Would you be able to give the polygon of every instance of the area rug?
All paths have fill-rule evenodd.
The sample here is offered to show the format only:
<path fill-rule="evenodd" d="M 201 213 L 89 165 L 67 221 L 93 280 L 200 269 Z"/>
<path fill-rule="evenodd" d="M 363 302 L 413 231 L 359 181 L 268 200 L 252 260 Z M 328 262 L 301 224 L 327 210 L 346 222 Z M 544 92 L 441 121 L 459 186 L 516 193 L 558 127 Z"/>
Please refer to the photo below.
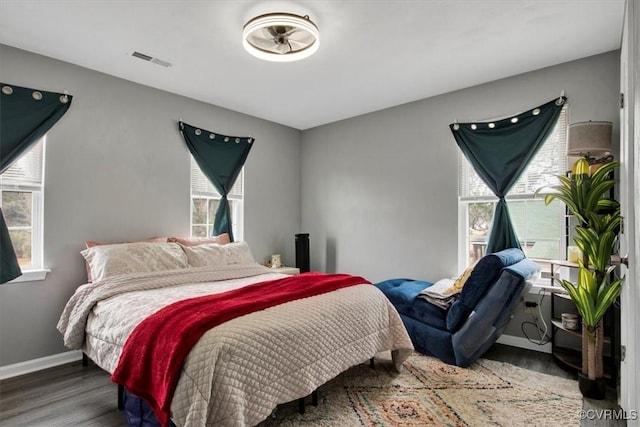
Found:
<path fill-rule="evenodd" d="M 374 370 L 367 364 L 355 366 L 318 389 L 319 401 L 317 406 L 312 406 L 310 397 L 306 399 L 305 414 L 299 414 L 296 402 L 279 406 L 269 418 L 261 423 L 258 427 L 279 426 L 337 426 L 342 427 L 365 426 L 414 427 L 439 426 L 566 426 L 580 424 L 579 412 L 582 408 L 582 398 L 576 381 L 532 371 L 501 362 L 482 359 L 467 369 L 445 364 L 432 357 L 414 354 L 405 362 L 401 373 L 394 372 L 390 360 L 377 359 Z"/>

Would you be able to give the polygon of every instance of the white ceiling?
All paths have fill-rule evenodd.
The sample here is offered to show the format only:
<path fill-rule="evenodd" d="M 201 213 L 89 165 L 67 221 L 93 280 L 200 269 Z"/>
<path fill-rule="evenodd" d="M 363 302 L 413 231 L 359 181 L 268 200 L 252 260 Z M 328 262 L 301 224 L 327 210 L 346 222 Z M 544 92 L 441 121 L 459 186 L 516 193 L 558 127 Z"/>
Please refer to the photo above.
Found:
<path fill-rule="evenodd" d="M 424 0 L 263 1 L 219 0 L 0 0 L 0 43 L 38 53 L 139 83 L 196 99 L 302 130 L 350 117 L 619 48 L 625 0 L 538 0 L 446 1 Z M 294 63 L 263 62 L 243 50 L 241 39 L 242 27 L 250 18 L 268 12 L 286 12 L 308 15 L 320 29 L 320 49 L 313 57 Z M 131 57 L 135 50 L 174 64 L 167 68 Z"/>

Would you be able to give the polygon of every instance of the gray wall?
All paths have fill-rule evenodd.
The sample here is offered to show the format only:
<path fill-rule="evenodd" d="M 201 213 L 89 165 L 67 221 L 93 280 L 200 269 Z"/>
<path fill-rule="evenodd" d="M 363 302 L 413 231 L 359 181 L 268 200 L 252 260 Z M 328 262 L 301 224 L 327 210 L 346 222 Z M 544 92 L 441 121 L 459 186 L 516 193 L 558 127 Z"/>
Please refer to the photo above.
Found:
<path fill-rule="evenodd" d="M 570 102 L 570 123 L 589 119 L 614 121 L 614 142 L 618 131 L 619 53 L 611 52 L 342 121 L 302 132 L 272 123 L 5 46 L 0 46 L 0 81 L 53 91 L 68 90 L 75 98 L 69 111 L 48 134 L 45 194 L 45 267 L 53 269 L 45 281 L 0 286 L 0 367 L 65 351 L 55 325 L 63 306 L 75 288 L 86 279 L 80 251 L 84 240 L 120 241 L 162 235 L 189 233 L 189 155 L 176 130 L 177 118 L 226 134 L 249 134 L 257 138 L 245 171 L 245 236 L 258 260 L 279 251 L 289 265 L 294 263 L 293 233 L 309 231 L 312 269 L 349 272 L 377 281 L 398 276 L 432 280 L 455 275 L 462 269 L 457 266 L 457 148 L 447 126 L 452 120 L 467 121 L 507 115 L 543 103 L 565 90 Z M 531 317 L 520 312 L 505 332 L 519 336 L 521 320 Z"/>
<path fill-rule="evenodd" d="M 85 240 L 124 241 L 163 235 L 189 235 L 190 154 L 177 130 L 177 119 L 224 134 L 254 136 L 256 141 L 245 167 L 245 238 L 250 244 L 255 258 L 260 261 L 273 252 L 281 253 L 285 263 L 294 264 L 294 234 L 300 231 L 300 131 L 55 60 L 5 46 L 0 46 L 0 80 L 7 83 L 53 91 L 67 90 L 75 97 L 69 111 L 47 135 L 44 214 L 44 265 L 52 270 L 44 281 L 0 285 L 0 367 L 66 351 L 55 325 L 65 303 L 77 286 L 85 282 L 86 275 L 80 251 Z M 150 73 L 160 71 L 150 64 Z"/>
<path fill-rule="evenodd" d="M 619 52 L 614 51 L 395 107 L 305 131 L 302 136 L 302 229 L 310 234 L 312 269 L 358 273 L 374 281 L 398 277 L 407 277 L 433 281 L 458 274 L 463 268 L 458 261 L 457 147 L 448 127 L 455 119 L 461 122 L 507 116 L 537 106 L 559 95 L 563 89 L 569 100 L 569 123 L 588 120 L 608 120 L 614 123 L 614 142 L 618 136 Z M 519 336 L 522 318 L 530 320 L 531 316 L 520 312 L 506 332 Z"/>

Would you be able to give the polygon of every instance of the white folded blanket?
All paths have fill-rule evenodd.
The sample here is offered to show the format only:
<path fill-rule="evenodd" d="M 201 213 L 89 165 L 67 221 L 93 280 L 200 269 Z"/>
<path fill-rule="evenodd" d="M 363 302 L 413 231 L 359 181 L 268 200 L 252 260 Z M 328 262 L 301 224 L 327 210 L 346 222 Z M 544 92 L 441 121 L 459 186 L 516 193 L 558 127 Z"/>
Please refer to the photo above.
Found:
<path fill-rule="evenodd" d="M 445 310 L 457 299 L 461 290 L 454 286 L 455 280 L 453 279 L 445 278 L 439 280 L 431 286 L 426 288 L 418 294 L 418 298 L 422 298 L 435 305 Z"/>

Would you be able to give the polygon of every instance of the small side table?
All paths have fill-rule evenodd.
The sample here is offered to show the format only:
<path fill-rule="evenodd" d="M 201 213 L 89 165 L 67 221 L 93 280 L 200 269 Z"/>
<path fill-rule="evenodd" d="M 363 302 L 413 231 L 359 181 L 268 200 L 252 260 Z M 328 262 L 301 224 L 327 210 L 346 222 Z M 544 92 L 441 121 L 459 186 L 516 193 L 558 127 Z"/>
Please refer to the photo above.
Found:
<path fill-rule="evenodd" d="M 283 274 L 291 275 L 295 275 L 300 274 L 300 269 L 295 267 L 290 267 L 284 266 L 282 267 L 276 268 L 272 268 L 271 271 Z"/>

